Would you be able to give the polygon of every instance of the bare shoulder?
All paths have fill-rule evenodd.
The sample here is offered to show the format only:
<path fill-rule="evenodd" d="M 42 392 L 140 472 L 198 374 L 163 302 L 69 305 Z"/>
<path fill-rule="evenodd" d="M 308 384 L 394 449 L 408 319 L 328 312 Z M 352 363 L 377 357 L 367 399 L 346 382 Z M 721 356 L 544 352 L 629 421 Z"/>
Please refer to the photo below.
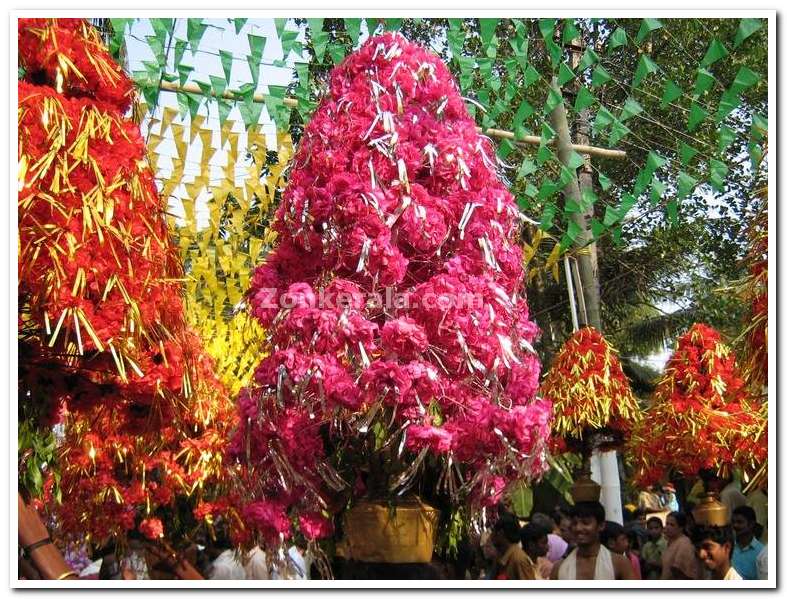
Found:
<path fill-rule="evenodd" d="M 627 557 L 623 555 L 615 553 L 612 553 L 612 561 L 616 579 L 630 580 L 634 578 L 634 572 L 631 563 Z"/>

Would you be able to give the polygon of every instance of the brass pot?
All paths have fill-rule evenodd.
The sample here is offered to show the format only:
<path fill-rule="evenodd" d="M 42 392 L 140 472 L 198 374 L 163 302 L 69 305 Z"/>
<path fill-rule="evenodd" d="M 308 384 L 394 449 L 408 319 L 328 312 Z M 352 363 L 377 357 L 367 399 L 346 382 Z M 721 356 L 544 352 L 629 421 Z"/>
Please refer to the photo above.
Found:
<path fill-rule="evenodd" d="M 362 562 L 393 563 L 427 563 L 431 561 L 439 514 L 438 510 L 424 503 L 418 497 L 400 500 L 392 504 L 382 501 L 363 501 L 346 512 L 344 518 L 344 530 L 346 537 L 346 552 L 348 558 Z"/>
<path fill-rule="evenodd" d="M 728 508 L 722 503 L 718 499 L 715 493 L 709 492 L 701 497 L 699 504 L 694 509 L 692 513 L 695 523 L 702 526 L 725 526 L 730 524 L 730 516 Z"/>

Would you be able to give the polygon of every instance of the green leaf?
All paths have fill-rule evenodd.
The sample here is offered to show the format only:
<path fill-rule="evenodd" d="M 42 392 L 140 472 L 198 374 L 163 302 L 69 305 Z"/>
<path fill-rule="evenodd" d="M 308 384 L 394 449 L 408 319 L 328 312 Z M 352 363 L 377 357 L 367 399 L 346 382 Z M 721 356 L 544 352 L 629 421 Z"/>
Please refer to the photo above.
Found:
<path fill-rule="evenodd" d="M 650 18 L 642 19 L 642 23 L 638 32 L 636 39 L 637 43 L 640 43 L 653 31 L 663 27 L 662 23 L 658 19 Z"/>
<path fill-rule="evenodd" d="M 609 144 L 613 146 L 616 145 L 622 139 L 631 132 L 629 128 L 623 123 L 619 120 L 616 119 L 613 123 L 610 130 L 609 139 Z"/>
<path fill-rule="evenodd" d="M 524 130 L 522 126 L 523 121 L 535 113 L 535 110 L 529 102 L 525 99 L 523 99 L 513 119 L 513 126 L 515 137 L 521 140 L 523 136 L 527 134 Z"/>
<path fill-rule="evenodd" d="M 263 105 L 262 103 L 256 103 L 252 101 L 250 102 L 242 102 L 237 104 L 246 129 L 248 130 L 250 127 L 259 123 Z M 266 95 L 266 105 L 268 98 Z"/>
<path fill-rule="evenodd" d="M 172 32 L 173 19 L 169 18 L 157 18 L 149 20 L 157 38 L 161 40 L 162 44 L 165 44 L 171 30 Z"/>
<path fill-rule="evenodd" d="M 552 39 L 554 34 L 555 24 L 556 26 L 557 19 L 551 18 L 540 18 L 538 24 L 539 30 L 541 34 L 544 39 Z"/>
<path fill-rule="evenodd" d="M 720 98 L 715 117 L 715 121 L 719 123 L 725 119 L 730 113 L 740 106 L 741 100 L 738 93 L 732 88 L 725 91 Z"/>
<path fill-rule="evenodd" d="M 330 39 L 329 33 L 322 31 L 317 31 L 311 36 L 315 57 L 318 63 L 322 63 L 325 52 Z"/>
<path fill-rule="evenodd" d="M 578 112 L 592 105 L 596 100 L 595 96 L 584 86 L 581 86 L 578 92 L 576 97 L 574 106 L 574 110 Z"/>
<path fill-rule="evenodd" d="M 248 19 L 244 18 L 234 18 L 233 21 L 236 35 L 239 35 L 243 27 Z"/>
<path fill-rule="evenodd" d="M 344 58 L 346 54 L 346 50 L 344 44 L 338 43 L 332 43 L 328 45 L 327 50 L 334 64 L 339 64 Z"/>
<path fill-rule="evenodd" d="M 558 184 L 553 181 L 549 179 L 545 179 L 542 183 L 538 191 L 537 200 L 543 200 L 548 198 L 555 194 L 561 188 Z"/>
<path fill-rule="evenodd" d="M 601 131 L 611 124 L 616 120 L 613 114 L 603 106 L 601 106 L 598 111 L 592 127 L 593 131 L 597 132 Z"/>
<path fill-rule="evenodd" d="M 187 19 L 187 36 L 192 54 L 196 53 L 201 39 L 208 26 L 204 24 L 202 19 Z"/>
<path fill-rule="evenodd" d="M 542 123 L 541 132 L 542 143 L 547 143 L 551 141 L 556 135 L 556 131 L 551 127 L 549 123 L 545 121 Z"/>
<path fill-rule="evenodd" d="M 680 149 L 681 165 L 688 166 L 691 161 L 698 152 L 698 150 L 689 145 L 682 141 L 680 145 Z"/>
<path fill-rule="evenodd" d="M 571 150 L 571 153 L 568 160 L 566 166 L 574 171 L 578 168 L 584 165 L 585 162 L 581 155 L 575 151 Z"/>
<path fill-rule="evenodd" d="M 547 94 L 547 98 L 544 107 L 544 113 L 548 115 L 552 113 L 554 109 L 558 107 L 562 103 L 563 99 L 561 94 L 553 88 L 550 88 Z"/>
<path fill-rule="evenodd" d="M 221 98 L 227 86 L 227 83 L 225 79 L 221 77 L 213 75 L 209 76 L 211 83 L 212 91 L 215 93 L 217 98 Z"/>
<path fill-rule="evenodd" d="M 607 191 L 612 185 L 612 181 L 607 176 L 600 172 L 599 171 L 598 178 L 599 184 L 603 191 Z"/>
<path fill-rule="evenodd" d="M 660 155 L 653 151 L 650 151 L 648 155 L 646 163 L 646 167 L 649 172 L 653 173 L 667 164 L 668 160 Z"/>
<path fill-rule="evenodd" d="M 401 18 L 386 18 L 384 21 L 386 31 L 398 31 L 401 27 L 403 19 Z"/>
<path fill-rule="evenodd" d="M 528 64 L 525 70 L 524 75 L 524 87 L 526 88 L 528 87 L 541 78 L 540 74 L 538 72 L 532 65 Z"/>
<path fill-rule="evenodd" d="M 649 200 L 651 205 L 655 206 L 659 204 L 666 193 L 666 185 L 657 179 L 653 178 Z"/>
<path fill-rule="evenodd" d="M 257 62 L 261 61 L 264 50 L 267 40 L 265 37 L 252 34 L 248 34 L 248 39 L 251 55 Z"/>
<path fill-rule="evenodd" d="M 358 18 L 353 18 L 351 19 L 344 19 L 345 26 L 346 30 L 352 41 L 354 47 L 358 45 L 358 41 L 360 36 L 360 32 L 361 24 L 362 19 Z"/>
<path fill-rule="evenodd" d="M 177 39 L 175 40 L 174 57 L 174 64 L 177 65 L 181 63 L 187 44 L 187 40 Z"/>
<path fill-rule="evenodd" d="M 700 64 L 701 67 L 707 67 L 730 54 L 719 40 L 714 38 L 711 42 L 709 47 L 705 55 Z"/>
<path fill-rule="evenodd" d="M 637 88 L 646 76 L 659 70 L 658 65 L 647 55 L 643 54 L 640 58 L 632 83 L 632 88 Z"/>
<path fill-rule="evenodd" d="M 619 220 L 620 220 L 620 216 L 617 209 L 607 205 L 604 216 L 603 223 L 604 227 L 609 227 Z"/>
<path fill-rule="evenodd" d="M 179 77 L 179 82 L 181 86 L 185 85 L 185 84 L 188 79 L 190 73 L 194 71 L 194 67 L 180 62 L 177 66 Z"/>
<path fill-rule="evenodd" d="M 231 74 L 233 63 L 233 55 L 231 52 L 224 50 L 220 50 L 219 52 L 224 73 L 226 82 L 231 82 Z"/>
<path fill-rule="evenodd" d="M 600 61 L 598 54 L 591 48 L 587 48 L 584 53 L 577 67 L 577 71 L 581 72 Z"/>
<path fill-rule="evenodd" d="M 642 107 L 633 97 L 629 96 L 626 100 L 619 117 L 620 121 L 624 121 L 639 114 L 643 111 Z"/>
<path fill-rule="evenodd" d="M 198 86 L 201 92 L 203 97 L 199 99 L 199 103 L 212 101 L 214 99 L 212 95 L 212 84 L 198 79 L 194 81 Z"/>
<path fill-rule="evenodd" d="M 574 19 L 568 19 L 564 21 L 564 26 L 563 30 L 562 39 L 563 44 L 570 44 L 574 40 L 581 37 L 581 33 L 577 27 L 575 23 Z"/>
<path fill-rule="evenodd" d="M 611 75 L 607 71 L 603 66 L 604 65 L 598 64 L 594 70 L 592 75 L 591 84 L 594 87 L 599 87 L 607 82 L 612 79 Z"/>
<path fill-rule="evenodd" d="M 693 102 L 690 110 L 687 127 L 689 132 L 691 132 L 708 116 L 708 112 L 701 107 L 697 102 Z"/>
<path fill-rule="evenodd" d="M 581 227 L 577 223 L 572 220 L 568 221 L 568 226 L 567 230 L 561 239 L 560 244 L 562 248 L 569 248 L 583 232 Z"/>
<path fill-rule="evenodd" d="M 671 80 L 668 80 L 665 85 L 661 99 L 660 107 L 663 109 L 667 107 L 673 101 L 681 96 L 683 92 L 681 88 Z"/>
<path fill-rule="evenodd" d="M 146 36 L 146 40 L 150 49 L 154 56 L 159 69 L 163 69 L 166 65 L 166 59 L 163 42 L 157 36 Z"/>
<path fill-rule="evenodd" d="M 218 101 L 218 105 L 220 126 L 223 126 L 227 119 L 230 112 L 231 112 L 233 105 L 228 101 L 220 98 Z"/>
<path fill-rule="evenodd" d="M 701 67 L 697 72 L 694 87 L 694 96 L 698 97 L 707 91 L 714 83 L 715 79 L 712 73 Z"/>
<path fill-rule="evenodd" d="M 678 199 L 683 199 L 692 193 L 692 192 L 697 185 L 698 181 L 683 171 L 680 171 L 678 176 L 677 189 L 677 195 Z"/>
<path fill-rule="evenodd" d="M 602 235 L 607 228 L 596 218 L 592 218 L 590 224 L 591 229 L 594 240 L 598 240 Z"/>
<path fill-rule="evenodd" d="M 751 18 L 745 18 L 747 19 L 742 19 L 740 23 L 734 39 L 734 48 L 737 48 L 744 41 L 763 26 L 763 22 L 761 19 Z"/>
<path fill-rule="evenodd" d="M 714 189 L 720 193 L 723 193 L 724 189 L 724 182 L 727 176 L 728 168 L 725 163 L 715 159 L 710 159 L 709 163 L 710 169 L 709 183 Z"/>
<path fill-rule="evenodd" d="M 516 180 L 520 180 L 535 172 L 536 172 L 537 168 L 535 164 L 532 160 L 525 158 L 522 163 L 517 173 Z"/>
<path fill-rule="evenodd" d="M 540 224 L 540 228 L 545 231 L 549 231 L 552 227 L 554 218 L 558 209 L 554 203 L 548 202 L 550 203 L 545 204 L 542 212 Z"/>
<path fill-rule="evenodd" d="M 575 78 L 575 74 L 565 62 L 561 63 L 558 78 L 558 85 L 562 86 L 571 81 Z"/>
<path fill-rule="evenodd" d="M 484 46 L 488 46 L 490 44 L 498 23 L 498 19 L 490 18 L 481 18 L 479 21 L 479 28 L 482 42 Z"/>
<path fill-rule="evenodd" d="M 738 93 L 758 83 L 761 78 L 759 74 L 745 66 L 741 66 L 730 89 Z"/>
<path fill-rule="evenodd" d="M 626 46 L 628 42 L 626 32 L 622 27 L 618 27 L 614 31 L 609 38 L 608 42 L 608 46 L 607 53 L 611 52 L 617 48 L 622 46 Z"/>
<path fill-rule="evenodd" d="M 536 164 L 540 166 L 550 160 L 554 158 L 554 154 L 547 146 L 542 144 L 539 148 L 536 157 Z"/>
<path fill-rule="evenodd" d="M 725 125 L 721 125 L 718 131 L 718 153 L 723 154 L 733 141 L 736 137 L 736 132 L 731 128 Z"/>
<path fill-rule="evenodd" d="M 672 199 L 667 202 L 667 213 L 669 221 L 673 227 L 678 224 L 678 204 L 677 200 Z"/>

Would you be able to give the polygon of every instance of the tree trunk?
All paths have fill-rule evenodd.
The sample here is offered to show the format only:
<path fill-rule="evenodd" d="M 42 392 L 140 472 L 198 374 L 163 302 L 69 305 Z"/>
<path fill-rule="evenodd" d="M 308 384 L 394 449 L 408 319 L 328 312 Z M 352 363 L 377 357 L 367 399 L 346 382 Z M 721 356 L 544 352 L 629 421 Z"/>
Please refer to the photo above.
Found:
<path fill-rule="evenodd" d="M 589 219 L 593 216 L 591 208 L 583 212 L 572 212 L 569 217 L 578 225 L 580 231 L 575 242 L 584 249 L 577 255 L 581 286 L 587 313 L 587 320 L 580 324 L 591 325 L 601 331 L 600 302 L 600 288 L 599 283 L 596 250 L 596 244 L 592 240 L 592 234 L 589 228 Z M 562 101 L 552 112 L 550 119 L 557 135 L 557 147 L 558 157 L 562 164 L 567 165 L 572 155 L 572 142 L 564 105 Z M 578 204 L 581 204 L 581 194 L 580 183 L 575 176 L 563 190 L 566 201 L 572 200 Z M 584 185 L 592 189 L 592 180 L 587 172 L 579 176 L 584 180 Z M 553 77 L 552 84 L 553 90 L 560 91 L 556 76 Z"/>

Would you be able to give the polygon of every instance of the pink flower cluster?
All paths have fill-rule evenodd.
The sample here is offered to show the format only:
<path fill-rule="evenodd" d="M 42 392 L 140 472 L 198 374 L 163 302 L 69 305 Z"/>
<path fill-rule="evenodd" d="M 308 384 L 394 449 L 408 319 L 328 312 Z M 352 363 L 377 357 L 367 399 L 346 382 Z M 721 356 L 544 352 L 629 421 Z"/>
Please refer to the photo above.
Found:
<path fill-rule="evenodd" d="M 531 347 L 540 331 L 528 317 L 517 205 L 496 173 L 495 147 L 478 133 L 448 70 L 434 55 L 393 33 L 371 39 L 332 72 L 329 96 L 323 100 L 307 127 L 294 159 L 290 179 L 273 224 L 281 242 L 255 271 L 249 296 L 253 314 L 268 331 L 273 351 L 256 369 L 255 386 L 240 396 L 241 428 L 233 443 L 233 452 L 255 463 L 275 466 L 265 491 L 268 497 L 290 497 L 291 502 L 274 510 L 255 510 L 252 520 L 268 531 L 287 532 L 276 521 L 285 510 L 291 516 L 315 513 L 315 498 L 331 486 L 323 465 L 344 434 L 360 434 L 350 426 L 377 404 L 396 408 L 391 430 L 405 429 L 405 449 L 452 457 L 476 483 L 474 498 L 483 502 L 496 501 L 506 484 L 514 478 L 536 478 L 546 470 L 545 450 L 552 414 L 551 403 L 535 398 L 541 364 Z M 370 306 L 366 298 L 390 288 L 412 300 L 400 308 Z M 315 298 L 324 290 L 344 293 L 348 301 L 325 308 Z M 286 307 L 270 306 L 270 295 L 287 298 Z M 455 301 L 472 295 L 478 302 Z"/>

